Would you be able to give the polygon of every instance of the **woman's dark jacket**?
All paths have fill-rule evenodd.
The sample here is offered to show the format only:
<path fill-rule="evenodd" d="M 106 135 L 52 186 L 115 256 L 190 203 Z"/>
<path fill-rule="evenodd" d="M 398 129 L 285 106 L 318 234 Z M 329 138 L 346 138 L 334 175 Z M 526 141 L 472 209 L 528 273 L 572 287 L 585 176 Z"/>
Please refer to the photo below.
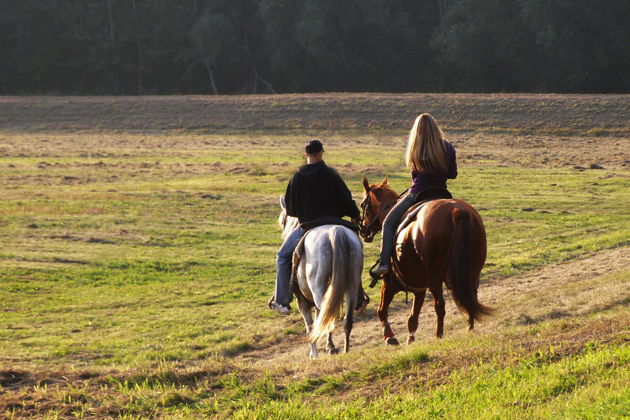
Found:
<path fill-rule="evenodd" d="M 289 216 L 297 217 L 302 224 L 322 217 L 331 216 L 341 218 L 346 215 L 355 218 L 359 218 L 359 211 L 346 185 L 339 175 L 336 170 L 327 166 L 323 160 L 316 163 L 304 165 L 294 174 L 287 187 L 285 195 L 286 209 Z"/>
<path fill-rule="evenodd" d="M 412 171 L 412 185 L 410 188 L 410 192 L 415 195 L 418 195 L 427 190 L 447 190 L 447 179 L 455 179 L 458 175 L 456 159 L 456 151 L 454 147 L 450 142 L 444 141 L 446 155 L 447 171 L 443 173 L 438 173 L 427 171 L 420 172 Z"/>

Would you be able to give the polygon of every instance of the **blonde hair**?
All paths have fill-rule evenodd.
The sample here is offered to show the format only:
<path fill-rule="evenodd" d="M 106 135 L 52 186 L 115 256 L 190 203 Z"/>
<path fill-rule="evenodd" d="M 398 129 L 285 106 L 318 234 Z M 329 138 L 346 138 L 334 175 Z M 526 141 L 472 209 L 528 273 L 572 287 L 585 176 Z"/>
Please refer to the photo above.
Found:
<path fill-rule="evenodd" d="M 446 139 L 445 135 L 431 115 L 427 113 L 423 113 L 417 117 L 409 134 L 405 157 L 406 166 L 413 171 L 418 172 L 434 172 L 441 173 L 448 171 L 448 166 L 446 156 L 446 151 L 444 142 Z"/>

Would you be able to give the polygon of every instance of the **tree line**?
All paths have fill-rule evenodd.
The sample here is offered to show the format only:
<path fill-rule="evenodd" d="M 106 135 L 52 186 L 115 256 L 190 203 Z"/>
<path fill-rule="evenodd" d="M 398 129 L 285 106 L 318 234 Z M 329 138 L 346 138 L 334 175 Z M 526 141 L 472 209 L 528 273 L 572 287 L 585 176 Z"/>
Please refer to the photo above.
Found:
<path fill-rule="evenodd" d="M 334 91 L 441 92 L 524 92 L 629 93 L 630 85 L 630 1 L 626 0 L 0 0 L 0 94 L 78 94 L 273 93 Z"/>

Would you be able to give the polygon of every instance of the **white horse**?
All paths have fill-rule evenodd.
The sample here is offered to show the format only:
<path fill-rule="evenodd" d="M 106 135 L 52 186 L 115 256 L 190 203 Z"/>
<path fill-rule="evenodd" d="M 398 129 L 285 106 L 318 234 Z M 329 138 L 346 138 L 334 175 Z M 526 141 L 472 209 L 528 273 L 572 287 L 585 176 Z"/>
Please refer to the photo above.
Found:
<path fill-rule="evenodd" d="M 332 340 L 332 333 L 336 319 L 340 313 L 342 302 L 345 296 L 345 316 L 344 329 L 345 335 L 344 352 L 349 352 L 349 339 L 353 324 L 353 311 L 357 304 L 363 266 L 363 246 L 357 234 L 346 227 L 338 225 L 324 225 L 309 230 L 294 252 L 294 266 L 299 257 L 299 264 L 293 268 L 298 287 L 294 284 L 293 292 L 297 297 L 298 305 L 306 326 L 306 332 L 311 345 L 310 358 L 317 357 L 317 341 L 327 334 L 327 352 L 334 355 L 339 352 Z M 297 219 L 286 214 L 284 197 L 280 197 L 281 210 L 278 222 L 283 230 L 282 236 L 284 240 L 299 224 Z M 312 310 L 315 306 L 316 318 L 313 323 Z"/>

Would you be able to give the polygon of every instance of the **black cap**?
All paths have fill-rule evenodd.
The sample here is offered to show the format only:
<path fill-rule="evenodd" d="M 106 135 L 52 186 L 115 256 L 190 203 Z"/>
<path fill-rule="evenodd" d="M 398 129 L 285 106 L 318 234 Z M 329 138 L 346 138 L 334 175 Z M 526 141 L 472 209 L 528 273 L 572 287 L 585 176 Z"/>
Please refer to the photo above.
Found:
<path fill-rule="evenodd" d="M 320 141 L 316 139 L 312 139 L 312 140 L 305 144 L 305 152 L 308 154 L 315 154 L 324 151 L 322 143 Z"/>

